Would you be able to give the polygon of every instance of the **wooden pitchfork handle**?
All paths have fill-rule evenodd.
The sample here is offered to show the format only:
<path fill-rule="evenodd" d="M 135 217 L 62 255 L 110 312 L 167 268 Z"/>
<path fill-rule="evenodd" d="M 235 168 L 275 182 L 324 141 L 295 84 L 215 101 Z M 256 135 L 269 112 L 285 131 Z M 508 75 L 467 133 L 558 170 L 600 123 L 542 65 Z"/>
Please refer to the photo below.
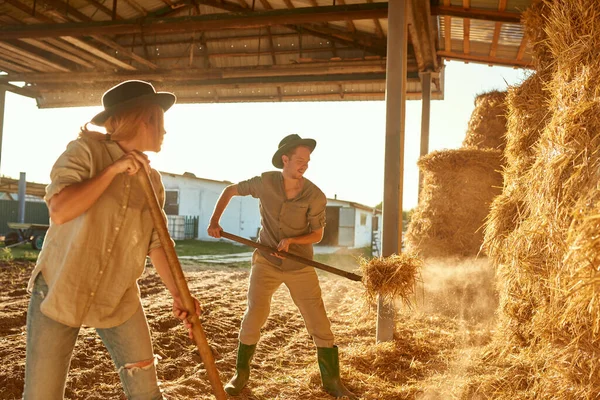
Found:
<path fill-rule="evenodd" d="M 183 305 L 188 314 L 187 320 L 191 323 L 192 327 L 193 338 L 196 344 L 215 396 L 216 400 L 226 400 L 227 398 L 215 364 L 214 358 L 199 318 L 195 311 L 195 303 L 191 295 L 180 264 L 172 242 L 169 235 L 167 226 L 162 214 L 160 205 L 149 176 L 145 168 L 141 168 L 138 172 L 139 180 L 146 196 L 153 222 L 168 261 L 169 267 L 180 294 Z"/>
<path fill-rule="evenodd" d="M 362 277 L 359 275 L 333 267 L 319 262 L 290 253 L 277 250 L 266 245 L 249 240 L 221 230 L 221 236 L 226 238 L 264 251 L 270 253 L 274 253 L 292 260 L 321 269 L 326 271 L 349 279 L 355 281 L 361 281 Z"/>

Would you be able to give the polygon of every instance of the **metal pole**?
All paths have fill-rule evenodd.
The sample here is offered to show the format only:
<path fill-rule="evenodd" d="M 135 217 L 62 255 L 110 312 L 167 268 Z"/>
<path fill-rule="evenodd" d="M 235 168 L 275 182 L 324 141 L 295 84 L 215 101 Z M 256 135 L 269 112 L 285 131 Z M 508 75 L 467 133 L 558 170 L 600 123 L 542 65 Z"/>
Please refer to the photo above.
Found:
<path fill-rule="evenodd" d="M 387 61 L 386 72 L 386 129 L 384 185 L 382 255 L 386 257 L 401 252 L 402 212 L 403 160 L 405 120 L 405 83 L 407 71 L 406 61 L 407 45 L 407 5 L 406 0 L 393 0 L 389 2 L 388 17 Z M 393 305 L 385 304 L 380 296 L 378 300 L 377 342 L 389 341 L 393 340 L 394 326 L 394 310 Z"/>
<path fill-rule="evenodd" d="M 20 177 L 18 185 L 18 223 L 25 223 L 25 211 L 26 179 L 26 172 L 20 172 Z"/>
<path fill-rule="evenodd" d="M 422 157 L 429 153 L 429 144 L 430 122 L 431 89 L 431 85 L 432 75 L 431 71 L 427 71 L 420 73 L 421 78 L 422 100 L 421 132 L 420 151 L 420 156 Z M 421 170 L 419 170 L 419 182 L 418 193 L 420 198 L 423 182 L 423 175 Z"/>

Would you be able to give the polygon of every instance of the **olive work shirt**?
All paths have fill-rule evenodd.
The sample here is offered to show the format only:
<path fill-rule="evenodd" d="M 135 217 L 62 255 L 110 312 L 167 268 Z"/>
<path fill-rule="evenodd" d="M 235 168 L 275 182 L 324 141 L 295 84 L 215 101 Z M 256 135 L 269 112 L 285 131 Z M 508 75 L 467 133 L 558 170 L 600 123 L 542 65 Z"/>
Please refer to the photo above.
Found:
<path fill-rule="evenodd" d="M 259 205 L 261 220 L 261 226 L 258 242 L 275 249 L 282 239 L 305 235 L 324 227 L 326 222 L 326 207 L 327 199 L 323 192 L 313 183 L 305 178 L 303 187 L 300 193 L 293 199 L 286 199 L 283 176 L 280 171 L 271 171 L 238 183 L 237 188 L 238 194 L 243 196 L 250 195 L 259 199 Z M 263 256 L 273 264 L 283 270 L 296 270 L 306 267 L 306 265 L 289 259 L 281 259 L 263 251 L 257 250 Z M 289 248 L 290 253 L 309 259 L 313 259 L 313 244 L 291 244 Z"/>
<path fill-rule="evenodd" d="M 41 272 L 50 289 L 40 306 L 42 313 L 52 319 L 68 326 L 77 327 L 83 325 L 99 328 L 115 327 L 127 321 L 141 305 L 137 280 L 144 271 L 146 257 L 150 251 L 162 246 L 154 227 L 145 195 L 136 175 L 130 176 L 124 173 L 116 176 L 100 197 L 87 211 L 66 223 L 58 225 L 51 222 L 27 289 L 32 290 L 35 278 Z M 66 187 L 94 177 L 125 154 L 116 142 L 108 140 L 98 140 L 84 136 L 68 143 L 66 150 L 56 161 L 51 171 L 51 182 L 46 188 L 46 202 Z M 164 204 L 164 189 L 159 172 L 152 170 L 151 179 L 160 202 Z"/>

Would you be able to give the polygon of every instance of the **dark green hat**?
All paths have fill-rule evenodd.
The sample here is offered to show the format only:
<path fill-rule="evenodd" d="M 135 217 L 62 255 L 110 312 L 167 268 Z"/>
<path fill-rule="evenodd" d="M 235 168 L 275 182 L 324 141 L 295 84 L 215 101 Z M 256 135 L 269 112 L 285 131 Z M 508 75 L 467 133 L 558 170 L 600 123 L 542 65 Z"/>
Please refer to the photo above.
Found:
<path fill-rule="evenodd" d="M 92 118 L 91 122 L 98 126 L 103 126 L 107 119 L 117 111 L 125 108 L 132 107 L 143 104 L 159 104 L 165 112 L 175 103 L 176 97 L 173 93 L 165 92 L 156 92 L 152 84 L 148 82 L 137 80 L 127 80 L 113 87 L 104 93 L 102 97 L 102 102 L 104 110 Z"/>
<path fill-rule="evenodd" d="M 310 148 L 311 153 L 316 146 L 316 140 L 307 138 L 305 140 L 296 134 L 291 134 L 282 139 L 279 144 L 278 149 L 275 153 L 272 159 L 272 164 L 277 168 L 281 169 L 283 166 L 282 155 L 286 153 L 290 150 L 298 146 L 305 146 Z"/>

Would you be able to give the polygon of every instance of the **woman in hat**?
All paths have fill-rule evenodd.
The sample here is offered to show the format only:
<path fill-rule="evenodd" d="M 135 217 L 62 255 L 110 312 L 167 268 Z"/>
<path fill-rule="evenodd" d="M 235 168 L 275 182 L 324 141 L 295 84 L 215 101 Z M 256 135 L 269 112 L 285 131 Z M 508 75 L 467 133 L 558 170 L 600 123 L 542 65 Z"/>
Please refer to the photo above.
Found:
<path fill-rule="evenodd" d="M 48 205 L 51 222 L 28 287 L 32 294 L 27 315 L 27 345 L 24 400 L 62 399 L 73 349 L 81 326 L 94 327 L 111 355 L 119 374 L 127 399 L 163 399 L 158 386 L 149 328 L 141 304 L 137 280 L 144 270 L 147 254 L 173 297 L 173 314 L 185 321 L 186 315 L 148 209 L 144 193 L 135 174 L 142 168 L 149 172 L 159 200 L 164 201 L 164 190 L 159 173 L 150 167 L 145 151 L 160 152 L 164 134 L 163 115 L 175 102 L 175 94 L 156 91 L 150 83 L 139 81 L 126 81 L 108 90 L 102 97 L 104 109 L 89 122 L 105 128 L 106 134 L 89 130 L 87 123 L 82 129 L 78 138 L 70 143 L 51 169 L 51 183 L 47 186 L 45 200 Z M 199 305 L 196 299 L 196 310 L 199 314 Z M 192 328 L 185 322 L 190 334 Z"/>

